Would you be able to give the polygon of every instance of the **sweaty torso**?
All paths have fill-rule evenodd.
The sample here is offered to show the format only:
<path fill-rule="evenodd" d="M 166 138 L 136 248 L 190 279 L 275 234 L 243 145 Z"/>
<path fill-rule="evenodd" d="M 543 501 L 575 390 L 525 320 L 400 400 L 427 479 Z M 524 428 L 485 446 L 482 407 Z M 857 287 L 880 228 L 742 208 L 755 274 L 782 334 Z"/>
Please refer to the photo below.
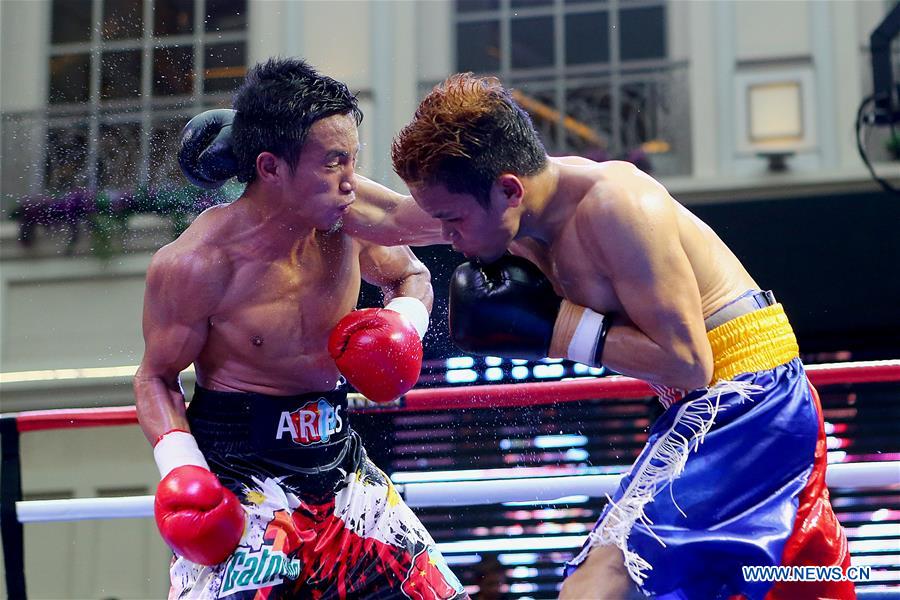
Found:
<path fill-rule="evenodd" d="M 653 184 L 649 177 L 634 174 L 637 168 L 627 163 L 618 162 L 598 163 L 577 157 L 553 158 L 560 168 L 560 190 L 570 201 L 579 205 L 562 227 L 553 244 L 547 245 L 530 238 L 517 239 L 510 247 L 512 252 L 534 261 L 551 280 L 559 294 L 573 302 L 602 313 L 622 313 L 623 308 L 615 292 L 610 267 L 585 247 L 584 236 L 579 234 L 578 220 L 586 217 L 581 202 L 588 194 L 596 192 L 596 184 L 606 182 L 628 186 Z M 739 261 L 711 228 L 666 194 L 664 201 L 674 204 L 680 244 L 689 261 L 698 285 L 704 318 L 746 291 L 758 287 Z"/>
<path fill-rule="evenodd" d="M 199 385 L 215 390 L 256 392 L 277 395 L 288 395 L 333 389 L 338 379 L 338 372 L 327 350 L 327 338 L 338 320 L 354 308 L 360 290 L 359 244 L 340 231 L 330 233 L 315 231 L 283 243 L 271 243 L 271 231 L 264 228 L 242 230 L 239 218 L 229 223 L 229 214 L 217 215 L 222 222 L 211 224 L 217 235 L 198 235 L 210 249 L 229 262 L 230 277 L 222 288 L 221 300 L 208 317 L 207 339 L 195 363 Z"/>

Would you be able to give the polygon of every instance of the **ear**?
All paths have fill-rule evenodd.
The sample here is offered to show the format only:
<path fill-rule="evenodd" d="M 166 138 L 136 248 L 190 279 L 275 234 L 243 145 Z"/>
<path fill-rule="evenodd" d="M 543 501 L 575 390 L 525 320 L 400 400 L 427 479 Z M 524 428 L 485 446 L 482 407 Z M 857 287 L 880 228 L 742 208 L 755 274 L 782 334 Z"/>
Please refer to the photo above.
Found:
<path fill-rule="evenodd" d="M 513 174 L 506 173 L 499 176 L 492 187 L 492 196 L 496 196 L 506 207 L 511 208 L 521 205 L 523 200 L 525 191 L 524 186 L 520 178 Z"/>
<path fill-rule="evenodd" d="M 257 156 L 256 163 L 257 176 L 259 180 L 269 183 L 277 183 L 283 173 L 284 167 L 284 162 L 276 156 L 270 152 L 264 151 Z"/>

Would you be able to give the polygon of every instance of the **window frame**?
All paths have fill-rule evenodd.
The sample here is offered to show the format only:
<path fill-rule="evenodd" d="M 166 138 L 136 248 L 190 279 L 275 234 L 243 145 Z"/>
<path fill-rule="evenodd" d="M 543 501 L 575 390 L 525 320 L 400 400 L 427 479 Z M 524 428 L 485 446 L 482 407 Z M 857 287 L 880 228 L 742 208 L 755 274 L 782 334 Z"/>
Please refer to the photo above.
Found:
<path fill-rule="evenodd" d="M 535 6 L 512 7 L 512 0 L 498 0 L 498 9 L 462 11 L 455 4 L 452 32 L 453 63 L 457 71 L 462 69 L 458 54 L 458 33 L 460 24 L 499 21 L 499 70 L 477 74 L 496 75 L 508 86 L 514 88 L 532 83 L 539 89 L 552 88 L 555 109 L 559 114 L 552 140 L 547 140 L 555 152 L 567 152 L 570 148 L 563 122 L 567 113 L 567 92 L 573 83 L 579 81 L 601 82 L 610 87 L 610 127 L 607 151 L 613 156 L 630 149 L 622 147 L 623 133 L 623 87 L 641 78 L 650 79 L 647 73 L 664 74 L 671 70 L 685 67 L 685 61 L 674 61 L 669 58 L 668 39 L 664 41 L 665 56 L 651 59 L 622 60 L 620 50 L 620 13 L 624 10 L 658 7 L 663 9 L 663 30 L 668 38 L 669 0 L 589 0 L 579 1 L 553 0 L 549 3 Z M 512 68 L 512 22 L 515 18 L 553 17 L 554 55 L 553 66 L 539 68 L 519 69 Z M 608 61 L 570 65 L 566 64 L 566 16 L 588 13 L 606 12 L 608 22 Z"/>
<path fill-rule="evenodd" d="M 135 156 L 139 186 L 151 182 L 151 155 L 150 142 L 155 124 L 175 117 L 186 120 L 209 106 L 230 106 L 232 91 L 204 93 L 207 47 L 225 44 L 244 45 L 244 69 L 248 58 L 249 22 L 240 30 L 222 31 L 206 31 L 205 22 L 208 0 L 193 0 L 193 30 L 191 34 L 154 35 L 154 12 L 158 0 L 143 0 L 141 38 L 105 40 L 102 32 L 104 0 L 85 0 L 90 5 L 92 29 L 90 41 L 66 43 L 50 43 L 46 66 L 47 85 L 46 110 L 46 127 L 41 149 L 44 165 L 40 172 L 40 188 L 46 189 L 52 166 L 49 161 L 49 129 L 88 126 L 88 145 L 83 184 L 90 189 L 98 189 L 101 126 L 136 122 L 140 129 L 139 156 Z M 154 51 L 159 48 L 192 47 L 193 61 L 191 94 L 154 96 Z M 50 103 L 50 61 L 55 57 L 86 53 L 89 57 L 88 100 L 84 102 L 70 102 Z M 141 58 L 140 93 L 132 98 L 103 100 L 101 91 L 104 52 L 139 50 Z M 54 12 L 51 5 L 47 27 L 52 35 Z"/>

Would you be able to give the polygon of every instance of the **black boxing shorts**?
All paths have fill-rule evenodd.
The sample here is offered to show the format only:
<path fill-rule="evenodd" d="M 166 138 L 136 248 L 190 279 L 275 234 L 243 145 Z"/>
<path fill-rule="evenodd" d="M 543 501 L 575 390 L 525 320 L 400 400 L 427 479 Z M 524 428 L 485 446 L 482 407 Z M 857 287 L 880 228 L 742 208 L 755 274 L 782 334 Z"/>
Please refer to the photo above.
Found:
<path fill-rule="evenodd" d="M 368 459 L 357 433 L 349 426 L 346 392 L 338 391 L 284 397 L 259 394 L 209 391 L 198 386 L 187 413 L 191 429 L 212 471 L 240 499 L 248 520 L 239 547 L 222 564 L 206 567 L 176 556 L 170 568 L 170 599 L 205 598 L 312 598 L 316 599 L 381 598 L 445 599 L 467 597 L 460 583 L 450 571 L 427 531 L 401 498 L 387 476 Z"/>

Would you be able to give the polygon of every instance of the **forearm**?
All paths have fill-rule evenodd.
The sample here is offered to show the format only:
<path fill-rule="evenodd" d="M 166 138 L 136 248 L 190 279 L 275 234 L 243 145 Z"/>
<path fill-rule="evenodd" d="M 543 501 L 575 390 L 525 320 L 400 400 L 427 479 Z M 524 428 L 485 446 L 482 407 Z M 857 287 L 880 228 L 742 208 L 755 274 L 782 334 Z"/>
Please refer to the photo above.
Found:
<path fill-rule="evenodd" d="M 394 285 L 382 286 L 385 308 L 398 312 L 408 319 L 414 326 L 420 338 L 423 338 L 428 328 L 433 301 L 433 292 L 428 272 L 409 276 Z"/>
<path fill-rule="evenodd" d="M 651 383 L 683 389 L 694 389 L 706 386 L 710 382 L 712 367 L 712 351 L 707 343 L 689 344 L 677 340 L 663 346 L 656 342 L 627 320 L 614 318 L 607 334 L 601 360 L 603 365 L 621 374 L 637 378 Z"/>
<path fill-rule="evenodd" d="M 441 225 L 439 220 L 433 218 L 418 206 L 412 196 L 400 194 L 366 178 L 359 177 L 357 199 L 344 221 L 344 230 L 355 238 L 383 246 L 423 246 L 446 243 L 441 233 Z"/>
<path fill-rule="evenodd" d="M 153 446 L 162 434 L 175 429 L 190 431 L 186 415 L 185 399 L 177 377 L 168 382 L 164 377 L 147 373 L 140 368 L 134 377 L 133 384 L 138 421 L 145 436 Z"/>
<path fill-rule="evenodd" d="M 423 273 L 418 273 L 410 275 L 399 281 L 381 288 L 384 296 L 384 304 L 386 305 L 396 298 L 403 297 L 410 297 L 415 298 L 422 302 L 430 313 L 432 308 L 434 296 L 430 278 L 430 274 L 427 271 Z"/>
<path fill-rule="evenodd" d="M 423 246 L 447 244 L 447 240 L 443 237 L 441 224 L 440 220 L 433 218 L 418 206 L 411 196 L 406 196 L 403 201 L 399 203 L 394 211 L 388 216 L 387 229 L 396 231 L 399 235 L 396 243 L 411 246 Z"/>

